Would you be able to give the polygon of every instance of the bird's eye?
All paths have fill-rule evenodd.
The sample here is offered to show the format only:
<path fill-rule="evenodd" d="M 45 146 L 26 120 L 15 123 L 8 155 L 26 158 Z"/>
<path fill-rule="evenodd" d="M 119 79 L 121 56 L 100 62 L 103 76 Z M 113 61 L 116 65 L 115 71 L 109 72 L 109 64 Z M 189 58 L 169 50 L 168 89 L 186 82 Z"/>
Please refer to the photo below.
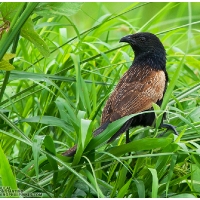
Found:
<path fill-rule="evenodd" d="M 144 37 L 140 37 L 139 40 L 143 42 L 147 39 Z"/>

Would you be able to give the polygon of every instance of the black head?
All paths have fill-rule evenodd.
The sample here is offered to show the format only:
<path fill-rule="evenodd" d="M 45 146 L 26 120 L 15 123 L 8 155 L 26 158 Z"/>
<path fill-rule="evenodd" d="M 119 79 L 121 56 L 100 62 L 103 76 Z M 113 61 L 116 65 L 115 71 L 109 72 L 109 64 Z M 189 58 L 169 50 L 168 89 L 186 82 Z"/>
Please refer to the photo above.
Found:
<path fill-rule="evenodd" d="M 128 35 L 122 38 L 121 38 L 120 42 L 124 42 L 129 43 L 133 50 L 135 54 L 135 61 L 139 60 L 145 64 L 145 60 L 149 61 L 155 65 L 157 64 L 162 65 L 165 67 L 166 59 L 166 55 L 164 47 L 160 41 L 158 37 L 151 33 L 145 32 L 140 32 L 142 33 L 131 34 L 133 35 Z"/>
<path fill-rule="evenodd" d="M 130 35 L 124 36 L 126 37 L 121 38 L 120 42 L 124 42 L 129 43 L 135 53 L 135 54 L 139 54 L 149 52 L 153 52 L 157 50 L 165 52 L 165 50 L 163 46 L 158 37 L 151 33 L 145 32 L 141 32 L 143 33 L 138 33 Z"/>

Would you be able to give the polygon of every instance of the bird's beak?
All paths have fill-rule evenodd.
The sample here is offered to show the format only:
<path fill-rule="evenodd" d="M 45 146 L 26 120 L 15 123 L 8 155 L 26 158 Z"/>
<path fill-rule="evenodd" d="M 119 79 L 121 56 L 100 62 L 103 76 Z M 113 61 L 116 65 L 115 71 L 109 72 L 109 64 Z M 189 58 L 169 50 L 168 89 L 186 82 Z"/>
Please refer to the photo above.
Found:
<path fill-rule="evenodd" d="M 128 35 L 126 36 L 122 38 L 121 38 L 119 42 L 124 42 L 129 43 L 133 42 L 133 40 L 131 36 L 132 35 Z"/>

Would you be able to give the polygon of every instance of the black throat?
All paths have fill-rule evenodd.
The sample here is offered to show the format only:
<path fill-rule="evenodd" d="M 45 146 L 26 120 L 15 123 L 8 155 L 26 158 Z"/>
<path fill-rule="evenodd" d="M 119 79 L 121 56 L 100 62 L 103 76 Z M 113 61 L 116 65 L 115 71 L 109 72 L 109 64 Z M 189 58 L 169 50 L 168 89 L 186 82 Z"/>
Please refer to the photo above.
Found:
<path fill-rule="evenodd" d="M 144 66 L 148 66 L 155 70 L 164 70 L 162 71 L 166 72 L 166 53 L 162 51 L 152 52 L 148 51 L 146 52 L 137 54 L 137 52 L 135 52 L 135 56 L 132 67 L 133 66 L 139 66 L 143 67 Z"/>

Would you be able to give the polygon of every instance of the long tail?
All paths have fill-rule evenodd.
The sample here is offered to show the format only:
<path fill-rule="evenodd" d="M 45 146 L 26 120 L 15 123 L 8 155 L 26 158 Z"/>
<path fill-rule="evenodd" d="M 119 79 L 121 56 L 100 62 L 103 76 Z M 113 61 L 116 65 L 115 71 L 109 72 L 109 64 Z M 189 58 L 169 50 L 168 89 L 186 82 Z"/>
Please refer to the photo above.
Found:
<path fill-rule="evenodd" d="M 67 150 L 67 151 L 61 154 L 64 156 L 68 156 L 69 157 L 73 156 L 76 152 L 77 148 L 77 145 L 74 145 L 74 146 Z"/>
<path fill-rule="evenodd" d="M 93 132 L 93 136 L 95 137 L 104 131 L 107 127 L 110 122 L 107 122 L 103 124 L 97 129 Z M 67 151 L 61 154 L 64 156 L 71 157 L 72 156 L 76 153 L 77 147 L 77 145 L 74 145 L 74 146 L 67 150 Z"/>

